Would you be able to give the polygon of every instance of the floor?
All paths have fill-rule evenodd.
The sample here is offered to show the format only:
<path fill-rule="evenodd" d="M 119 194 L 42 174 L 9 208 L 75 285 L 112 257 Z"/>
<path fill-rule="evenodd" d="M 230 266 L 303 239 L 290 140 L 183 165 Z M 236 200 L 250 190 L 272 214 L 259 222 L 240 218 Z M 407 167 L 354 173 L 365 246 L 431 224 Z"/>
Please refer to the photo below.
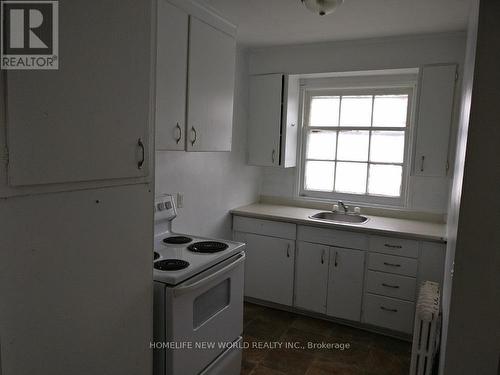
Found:
<path fill-rule="evenodd" d="M 246 303 L 244 317 L 244 343 L 250 347 L 244 349 L 241 375 L 334 375 L 338 374 L 347 375 L 395 375 L 408 374 L 409 368 L 411 347 L 410 343 L 334 323 Z M 316 348 L 312 349 L 302 349 L 310 342 L 316 343 L 349 344 L 351 348 L 337 349 Z M 276 343 L 295 343 L 293 348 L 267 347 Z"/>

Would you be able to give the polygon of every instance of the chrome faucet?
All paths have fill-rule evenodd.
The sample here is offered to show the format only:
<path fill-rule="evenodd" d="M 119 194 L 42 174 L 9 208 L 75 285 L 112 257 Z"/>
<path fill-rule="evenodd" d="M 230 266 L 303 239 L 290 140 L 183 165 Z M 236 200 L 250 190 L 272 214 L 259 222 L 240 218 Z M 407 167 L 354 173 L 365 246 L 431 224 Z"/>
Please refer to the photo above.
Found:
<path fill-rule="evenodd" d="M 349 213 L 348 212 L 348 206 L 347 206 L 342 202 L 344 201 L 338 201 L 338 205 L 341 206 L 344 211 L 345 214 Z"/>

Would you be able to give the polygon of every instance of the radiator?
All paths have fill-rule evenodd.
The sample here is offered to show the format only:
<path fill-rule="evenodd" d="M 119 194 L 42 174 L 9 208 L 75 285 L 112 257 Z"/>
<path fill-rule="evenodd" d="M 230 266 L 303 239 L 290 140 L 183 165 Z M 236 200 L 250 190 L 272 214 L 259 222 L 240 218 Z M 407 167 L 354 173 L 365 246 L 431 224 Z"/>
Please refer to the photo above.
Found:
<path fill-rule="evenodd" d="M 440 312 L 440 295 L 439 284 L 434 282 L 426 281 L 420 286 L 419 294 L 416 306 L 415 319 L 410 370 L 410 375 L 431 375 L 436 352 L 439 346 L 440 328 L 441 319 Z"/>

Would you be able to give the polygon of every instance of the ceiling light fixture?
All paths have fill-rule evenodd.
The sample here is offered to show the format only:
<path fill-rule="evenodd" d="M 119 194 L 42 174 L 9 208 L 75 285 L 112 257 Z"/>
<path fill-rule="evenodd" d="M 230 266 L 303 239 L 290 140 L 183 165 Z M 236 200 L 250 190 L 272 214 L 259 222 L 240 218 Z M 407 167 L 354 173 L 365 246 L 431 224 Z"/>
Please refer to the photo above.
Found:
<path fill-rule="evenodd" d="M 301 0 L 304 5 L 311 11 L 322 16 L 334 12 L 337 7 L 343 3 L 343 0 Z"/>

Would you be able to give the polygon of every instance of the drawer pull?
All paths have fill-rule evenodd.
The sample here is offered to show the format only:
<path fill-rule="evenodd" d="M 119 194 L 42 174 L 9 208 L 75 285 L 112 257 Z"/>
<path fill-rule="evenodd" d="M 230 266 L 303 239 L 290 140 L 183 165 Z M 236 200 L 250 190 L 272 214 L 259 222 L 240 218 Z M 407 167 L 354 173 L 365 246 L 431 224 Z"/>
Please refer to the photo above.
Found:
<path fill-rule="evenodd" d="M 394 267 L 401 267 L 401 265 L 399 264 L 391 263 L 387 262 L 383 262 L 384 265 Z"/>
<path fill-rule="evenodd" d="M 398 289 L 401 287 L 397 285 L 392 285 L 384 283 L 380 284 L 385 287 L 396 289 Z"/>
<path fill-rule="evenodd" d="M 400 249 L 403 247 L 400 245 L 395 245 L 387 244 L 388 243 L 384 244 L 384 246 L 390 248 Z"/>
<path fill-rule="evenodd" d="M 387 308 L 383 306 L 380 306 L 380 309 L 386 311 L 390 312 L 394 312 L 395 313 L 399 311 L 397 309 L 393 309 Z"/>

